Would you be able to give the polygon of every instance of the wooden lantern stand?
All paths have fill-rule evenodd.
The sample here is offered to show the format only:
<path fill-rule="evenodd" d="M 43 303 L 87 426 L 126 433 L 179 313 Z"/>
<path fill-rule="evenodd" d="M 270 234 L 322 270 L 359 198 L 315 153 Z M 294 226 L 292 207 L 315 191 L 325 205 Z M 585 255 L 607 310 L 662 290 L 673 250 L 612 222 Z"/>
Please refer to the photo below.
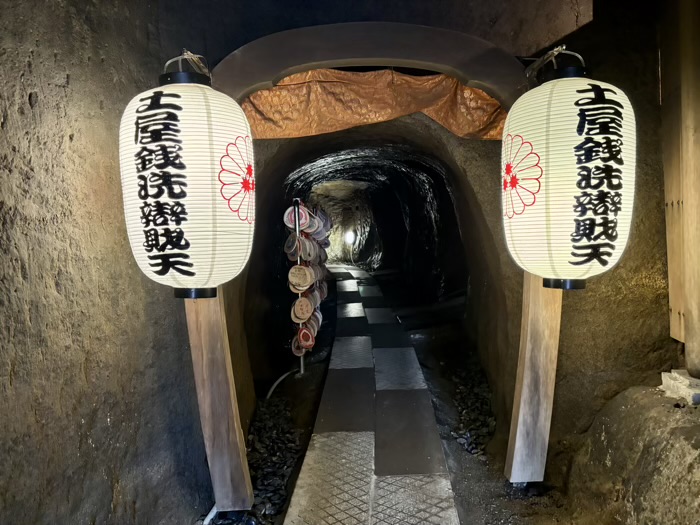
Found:
<path fill-rule="evenodd" d="M 543 279 L 525 271 L 524 276 L 520 346 L 515 393 L 505 471 L 506 477 L 513 483 L 541 482 L 544 478 L 553 405 L 559 342 L 563 293 L 561 289 L 551 289 L 543 287 Z"/>
<path fill-rule="evenodd" d="M 243 431 L 236 394 L 223 297 L 219 287 L 215 298 L 184 299 L 201 424 L 215 501 L 215 505 L 207 519 L 211 520 L 218 511 L 249 510 L 253 503 L 253 493 L 246 455 L 246 441 Z"/>

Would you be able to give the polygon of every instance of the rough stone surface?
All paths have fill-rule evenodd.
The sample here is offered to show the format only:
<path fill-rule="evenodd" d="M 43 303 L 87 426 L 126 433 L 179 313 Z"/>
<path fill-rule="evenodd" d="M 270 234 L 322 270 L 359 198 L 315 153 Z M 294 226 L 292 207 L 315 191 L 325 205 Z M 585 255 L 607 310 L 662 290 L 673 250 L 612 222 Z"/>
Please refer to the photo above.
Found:
<path fill-rule="evenodd" d="M 161 64 L 156 6 L 141 2 L 1 2 L 0 33 L 0 317 L 0 523 L 71 524 L 180 523 L 197 516 L 212 503 L 182 305 L 174 300 L 170 290 L 150 282 L 136 267 L 127 244 L 118 167 L 117 132 L 121 113 L 131 97 L 153 85 Z"/>
<path fill-rule="evenodd" d="M 183 523 L 207 511 L 212 502 L 199 422 L 183 312 L 169 290 L 152 283 L 138 271 L 129 251 L 122 217 L 117 152 L 117 131 L 121 112 L 131 97 L 154 84 L 163 62 L 184 47 L 207 55 L 212 65 L 239 46 L 268 33 L 305 25 L 360 20 L 385 20 L 442 26 L 483 36 L 516 53 L 527 54 L 591 20 L 590 1 L 506 2 L 373 2 L 303 3 L 290 10 L 288 2 L 162 2 L 61 0 L 53 3 L 0 1 L 0 9 L 0 303 L 3 320 L 0 339 L 0 523 Z M 621 48 L 600 44 L 591 59 L 604 64 L 599 78 L 618 82 L 629 92 L 645 130 L 640 150 L 639 212 L 629 249 L 619 268 L 590 288 L 579 302 L 567 302 L 555 428 L 561 433 L 579 419 L 583 428 L 603 402 L 629 383 L 640 381 L 667 361 L 661 170 L 657 146 L 658 113 L 654 100 L 653 36 L 646 32 L 642 46 L 646 59 L 637 58 L 639 39 L 620 42 Z M 482 307 L 474 322 L 491 382 L 499 422 L 507 421 L 514 379 L 520 306 L 519 273 L 504 251 L 494 174 L 498 169 L 499 144 L 462 142 L 425 119 L 410 117 L 375 129 L 377 134 L 418 143 L 455 168 L 458 209 L 475 302 Z M 285 166 L 293 149 L 274 144 L 261 146 L 261 169 Z M 251 289 L 233 291 L 258 307 L 271 301 L 258 282 L 247 281 Z M 294 146 L 313 156 L 321 142 L 299 140 Z M 342 141 L 368 136 L 366 129 L 330 138 Z M 258 210 L 265 201 L 282 206 L 274 192 L 264 198 L 259 190 Z M 230 326 L 241 326 L 243 312 L 236 309 Z M 265 349 L 255 347 L 250 359 L 259 359 Z M 583 326 L 600 327 L 594 338 Z M 245 343 L 238 330 L 236 349 Z"/>
<path fill-rule="evenodd" d="M 656 44 L 656 21 L 653 10 L 635 10 L 630 2 L 600 2 L 596 7 L 596 21 L 566 39 L 569 48 L 584 54 L 594 77 L 614 84 L 627 93 L 635 110 L 638 130 L 637 167 L 633 222 L 628 246 L 619 264 L 609 272 L 589 282 L 585 291 L 564 294 L 560 348 L 552 432 L 555 437 L 572 431 L 581 432 L 588 428 L 594 415 L 609 399 L 630 386 L 642 384 L 654 386 L 660 383 L 659 370 L 673 367 L 676 357 L 676 346 L 669 336 L 663 176 L 659 134 L 660 126 L 658 64 Z M 614 29 L 624 15 L 627 28 L 622 34 Z"/>
<path fill-rule="evenodd" d="M 602 523 L 696 525 L 700 514 L 700 409 L 666 397 L 658 389 L 634 387 L 617 396 L 599 413 L 590 429 L 583 437 L 582 446 L 575 456 L 569 482 L 570 506 L 576 510 L 574 517 L 578 525 L 590 525 Z"/>
<path fill-rule="evenodd" d="M 385 2 L 377 2 L 373 0 L 358 0 L 351 2 L 309 2 L 290 4 L 285 0 L 268 0 L 264 5 L 264 13 L 258 4 L 243 3 L 235 16 L 227 25 L 228 31 L 208 37 L 206 41 L 217 43 L 226 37 L 237 47 L 255 38 L 283 30 L 313 25 L 360 21 L 379 21 L 408 23 L 439 27 L 468 33 L 493 42 L 515 55 L 527 56 L 591 21 L 593 17 L 593 0 L 532 0 L 517 2 L 506 0 L 444 0 L 432 2 L 390 0 Z M 215 21 L 218 13 L 225 4 L 224 0 L 216 1 L 183 9 L 183 14 L 195 20 L 203 18 Z"/>

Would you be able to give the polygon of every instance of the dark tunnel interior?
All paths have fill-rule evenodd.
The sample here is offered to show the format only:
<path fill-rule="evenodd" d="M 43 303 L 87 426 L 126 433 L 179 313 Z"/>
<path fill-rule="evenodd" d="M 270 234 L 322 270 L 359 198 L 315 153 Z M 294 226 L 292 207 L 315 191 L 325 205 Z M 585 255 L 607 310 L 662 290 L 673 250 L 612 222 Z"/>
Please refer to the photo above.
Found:
<path fill-rule="evenodd" d="M 275 364 L 268 374 L 257 374 L 268 379 L 288 369 L 294 359 L 290 351 L 289 294 L 287 287 L 288 261 L 280 249 L 289 233 L 280 218 L 294 198 L 300 198 L 306 205 L 323 209 L 334 220 L 328 263 L 352 264 L 368 271 L 386 271 L 395 275 L 396 289 L 401 291 L 401 303 L 406 307 L 413 307 L 466 297 L 469 283 L 469 271 L 455 207 L 455 195 L 450 183 L 450 168 L 436 157 L 412 145 L 379 141 L 361 145 L 339 146 L 333 151 L 312 155 L 298 164 L 289 164 L 276 175 L 283 178 L 271 205 L 258 209 L 258 216 L 265 214 L 262 223 L 267 225 L 269 240 L 255 249 L 256 264 L 252 273 L 266 272 L 261 285 L 269 307 L 263 321 L 262 344 L 257 348 L 264 348 L 271 358 L 266 361 Z"/>

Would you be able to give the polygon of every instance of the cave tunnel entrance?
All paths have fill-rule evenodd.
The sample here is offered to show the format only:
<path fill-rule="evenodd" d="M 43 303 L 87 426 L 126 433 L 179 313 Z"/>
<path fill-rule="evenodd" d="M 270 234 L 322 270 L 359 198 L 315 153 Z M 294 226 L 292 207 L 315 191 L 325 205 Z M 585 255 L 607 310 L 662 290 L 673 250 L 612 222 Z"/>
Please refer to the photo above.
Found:
<path fill-rule="evenodd" d="M 484 219 L 473 218 L 474 212 L 467 203 L 469 199 L 454 184 L 455 174 L 447 164 L 417 144 L 368 138 L 362 139 L 363 129 L 357 129 L 343 140 L 344 132 L 338 133 L 332 145 L 312 147 L 306 154 L 292 154 L 269 172 L 262 173 L 269 190 L 260 199 L 257 222 L 260 242 L 256 242 L 248 275 L 248 290 L 263 290 L 264 300 L 248 303 L 246 324 L 263 326 L 253 344 L 255 348 L 268 349 L 252 360 L 255 374 L 265 385 L 293 365 L 294 358 L 289 350 L 280 355 L 282 347 L 288 349 L 290 340 L 287 276 L 289 264 L 281 250 L 289 233 L 280 219 L 294 198 L 301 198 L 308 206 L 321 208 L 332 218 L 334 226 L 330 238 L 329 263 L 352 265 L 369 271 L 392 276 L 392 284 L 404 307 L 417 307 L 446 302 L 461 305 L 457 316 L 464 317 L 466 298 L 469 286 L 469 255 L 478 256 L 477 241 L 472 231 L 463 232 L 457 213 L 457 205 L 472 227 Z M 353 233 L 353 243 L 347 243 L 347 232 Z"/>
<path fill-rule="evenodd" d="M 397 269 L 401 273 L 403 281 L 412 288 L 406 299 L 414 304 L 442 298 L 450 290 L 466 293 L 468 274 L 461 245 L 462 241 L 455 213 L 454 195 L 449 179 L 448 168 L 437 159 L 411 146 L 395 144 L 378 144 L 341 150 L 324 155 L 294 170 L 285 180 L 286 197 L 299 196 L 310 205 L 325 210 L 333 220 L 334 226 L 330 239 L 329 262 L 354 265 L 370 271 Z"/>
<path fill-rule="evenodd" d="M 332 259 L 355 262 L 368 269 L 400 268 L 403 279 L 410 279 L 411 301 L 435 301 L 449 293 L 460 295 L 476 275 L 480 285 L 472 291 L 469 308 L 478 312 L 470 334 L 493 373 L 506 378 L 494 401 L 503 414 L 508 414 L 515 369 L 512 363 L 502 363 L 502 357 L 516 349 L 518 328 L 512 320 L 501 281 L 519 274 L 495 239 L 500 233 L 499 195 L 491 188 L 492 174 L 498 171 L 499 146 L 490 139 L 499 139 L 506 110 L 526 87 L 522 63 L 494 45 L 468 35 L 436 28 L 390 23 L 353 23 L 309 27 L 271 35 L 247 44 L 224 59 L 213 72 L 214 86 L 240 101 L 254 129 L 258 183 L 256 236 L 249 270 L 240 279 L 246 282 L 237 323 L 244 323 L 254 377 L 270 382 L 286 363 L 284 359 L 266 357 L 272 348 L 280 345 L 268 342 L 278 307 L 286 288 L 278 284 L 285 261 L 263 250 L 262 246 L 283 246 L 284 231 L 279 218 L 296 190 L 312 203 L 335 203 L 345 214 L 335 218 L 339 227 L 357 228 L 353 249 L 341 242 L 339 229 L 334 236 Z M 354 200 L 356 209 L 339 203 Z M 407 257 L 413 249 L 419 256 Z M 420 201 L 421 187 L 427 192 Z"/>
<path fill-rule="evenodd" d="M 489 289 L 493 297 L 473 293 L 472 279 L 483 282 L 488 268 L 496 272 L 501 264 L 480 201 L 465 174 L 464 160 L 450 156 L 450 149 L 439 140 L 455 136 L 425 116 L 414 115 L 383 123 L 304 138 L 258 141 L 255 146 L 262 160 L 258 168 L 258 184 L 268 189 L 257 197 L 256 239 L 247 272 L 245 320 L 252 365 L 261 398 L 277 378 L 299 364 L 289 345 L 294 334 L 288 312 L 293 299 L 287 284 L 288 261 L 282 249 L 289 232 L 281 219 L 294 198 L 300 198 L 310 207 L 320 207 L 334 220 L 328 262 L 366 270 L 371 277 L 335 281 L 328 300 L 320 305 L 326 324 L 317 337 L 316 348 L 306 356 L 306 376 L 286 380 L 278 386 L 277 398 L 288 398 L 295 424 L 309 429 L 302 445 L 324 417 L 324 399 L 340 372 L 350 374 L 350 370 L 334 370 L 332 363 L 339 341 L 354 339 L 359 332 L 342 324 L 340 311 L 347 302 L 364 304 L 365 312 L 391 307 L 406 338 L 374 340 L 373 326 L 367 327 L 374 353 L 377 345 L 415 352 L 416 362 L 431 390 L 419 390 L 428 397 L 429 416 L 417 410 L 416 417 L 433 419 L 431 401 L 437 405 L 437 420 L 446 435 L 439 437 L 433 421 L 433 436 L 447 441 L 455 476 L 466 476 L 472 454 L 481 454 L 496 428 L 491 406 L 491 393 L 475 346 L 482 315 L 470 315 L 469 302 L 475 310 L 487 310 L 486 301 L 502 301 L 497 290 Z M 498 142 L 460 139 L 472 149 L 468 154 L 476 181 L 487 181 L 492 165 L 482 166 L 485 156 L 497 162 Z M 345 394 L 351 406 L 338 410 L 344 425 L 363 400 L 354 389 L 362 389 L 361 373 L 357 373 Z M 384 297 L 364 297 L 341 286 L 350 282 L 366 288 L 377 284 Z M 391 466 L 376 464 L 377 472 L 391 472 Z M 354 232 L 352 245 L 346 242 L 346 232 Z M 382 446 L 377 444 L 375 458 L 381 457 Z M 377 407 L 382 403 L 382 392 L 377 392 Z M 300 484 L 309 482 L 298 472 Z M 287 511 L 293 516 L 298 505 Z"/>
<path fill-rule="evenodd" d="M 454 350 L 470 347 L 484 329 L 482 315 L 493 308 L 504 312 L 502 291 L 490 289 L 488 298 L 483 294 L 484 286 L 472 290 L 473 279 L 499 282 L 489 274 L 500 275 L 501 262 L 491 228 L 483 211 L 484 197 L 476 194 L 469 174 L 482 189 L 497 167 L 499 146 L 498 142 L 459 139 L 443 127 L 423 115 L 412 115 L 387 122 L 303 138 L 256 141 L 258 186 L 267 188 L 257 196 L 256 238 L 247 271 L 244 316 L 252 368 L 261 393 L 297 361 L 290 351 L 289 292 L 287 284 L 289 265 L 282 248 L 289 233 L 280 218 L 296 196 L 309 205 L 322 207 L 334 221 L 328 262 L 358 266 L 368 271 L 392 274 L 391 288 L 396 291 L 404 308 L 434 307 L 433 321 L 459 318 L 463 340 Z M 464 158 L 451 156 L 452 145 L 442 142 L 451 139 L 462 145 Z M 351 246 L 345 241 L 346 232 L 353 232 L 355 239 Z M 469 315 L 469 310 L 482 310 L 479 314 Z"/>
<path fill-rule="evenodd" d="M 494 223 L 499 225 L 498 188 L 492 182 L 499 165 L 500 142 L 459 137 L 426 115 L 414 114 L 387 121 L 309 136 L 256 141 L 257 185 L 266 189 L 257 195 L 256 235 L 246 278 L 243 318 L 258 397 L 262 397 L 279 377 L 300 363 L 290 350 L 294 331 L 288 315 L 293 299 L 287 284 L 288 261 L 282 249 L 289 233 L 281 218 L 295 197 L 325 210 L 334 221 L 328 262 L 368 270 L 370 274 L 344 274 L 350 279 L 331 281 L 331 295 L 320 305 L 325 322 L 317 335 L 315 349 L 305 356 L 306 374 L 282 381 L 275 397 L 288 400 L 294 427 L 305 429 L 301 450 L 315 435 L 320 421 L 332 420 L 325 399 L 340 375 L 352 372 L 332 367 L 338 344 L 357 339 L 371 340 L 371 352 L 384 347 L 409 352 L 421 377 L 418 395 L 435 397 L 422 399 L 426 412 L 410 412 L 405 420 L 375 431 L 378 437 L 408 424 L 401 436 L 413 435 L 410 429 L 431 428 L 432 433 L 411 457 L 429 456 L 444 464 L 443 447 L 450 452 L 451 474 L 458 477 L 455 486 L 468 487 L 459 480 L 475 467 L 468 462 L 483 452 L 498 423 L 507 427 L 507 418 L 494 418 L 495 404 L 506 404 L 510 394 L 505 380 L 509 365 L 494 368 L 492 388 L 487 384 L 488 363 L 500 363 L 499 349 L 516 342 L 517 330 L 512 328 L 502 283 L 504 258 L 495 240 Z M 344 387 L 349 406 L 333 406 L 330 411 L 339 416 L 341 432 L 358 429 L 356 409 L 364 404 L 361 392 L 367 383 L 360 370 Z M 382 313 L 388 309 L 401 324 L 372 326 L 369 312 Z M 366 319 L 342 319 L 341 310 L 352 305 L 363 307 Z M 376 472 L 396 472 L 397 464 L 382 465 L 378 458 L 388 457 L 377 444 L 375 459 Z M 362 287 L 378 288 L 384 297 L 362 297 Z M 417 469 L 441 468 L 424 461 L 411 467 Z M 442 433 L 439 437 L 432 402 L 436 408 Z M 346 292 L 348 283 L 356 284 L 358 292 Z M 377 390 L 375 407 L 381 406 L 382 393 Z M 346 232 L 353 232 L 353 244 L 345 242 Z M 301 485 L 310 481 L 297 471 Z M 267 427 L 253 424 L 253 434 Z M 515 269 L 510 282 L 519 282 Z M 369 387 L 376 388 L 373 376 Z M 410 414 L 419 418 L 411 423 Z"/>
<path fill-rule="evenodd" d="M 327 302 L 320 304 L 324 320 L 304 378 L 281 383 L 297 428 L 308 430 L 302 442 L 324 432 L 371 432 L 375 447 L 372 470 L 378 475 L 399 475 L 407 458 L 396 456 L 395 450 L 412 449 L 413 473 L 448 472 L 441 439 L 456 445 L 462 453 L 481 453 L 497 427 L 492 411 L 508 414 L 515 364 L 501 362 L 517 343 L 517 329 L 510 314 L 503 281 L 519 282 L 519 273 L 495 240 L 500 223 L 498 186 L 492 183 L 501 157 L 499 139 L 506 110 L 524 87 L 521 64 L 489 43 L 457 33 L 425 27 L 373 23 L 315 27 L 287 32 L 290 53 L 277 53 L 284 46 L 285 33 L 248 44 L 225 59 L 214 72 L 214 86 L 240 100 L 252 126 L 256 155 L 256 232 L 250 263 L 239 281 L 233 321 L 245 326 L 245 341 L 259 399 L 298 362 L 291 352 L 292 326 L 289 310 L 293 301 L 286 278 L 290 265 L 282 249 L 289 232 L 281 219 L 295 197 L 326 212 L 333 221 L 328 262 L 341 265 Z M 380 388 L 379 349 L 393 350 L 398 362 L 413 368 L 411 387 L 394 391 L 413 400 L 387 410 L 393 401 Z M 333 365 L 340 345 L 355 362 L 366 350 L 368 358 L 361 366 Z M 265 410 L 250 430 L 254 440 L 267 427 Z M 362 288 L 374 288 L 381 297 L 365 297 Z M 247 54 L 256 60 L 257 68 L 245 68 Z M 264 454 L 253 453 L 251 462 L 268 461 Z M 441 431 L 439 436 L 432 403 L 436 403 Z M 365 415 L 356 413 L 366 402 L 372 406 Z M 437 493 L 450 494 L 449 479 L 439 478 L 448 485 Z M 492 400 L 485 375 L 495 386 Z M 449 473 L 467 472 L 462 463 Z M 428 40 L 442 43 L 431 47 L 420 44 Z M 293 499 L 291 516 L 300 511 Z M 448 461 L 463 462 L 458 453 Z M 507 416 L 499 420 L 507 429 Z M 249 77 L 234 74 L 243 70 Z"/>

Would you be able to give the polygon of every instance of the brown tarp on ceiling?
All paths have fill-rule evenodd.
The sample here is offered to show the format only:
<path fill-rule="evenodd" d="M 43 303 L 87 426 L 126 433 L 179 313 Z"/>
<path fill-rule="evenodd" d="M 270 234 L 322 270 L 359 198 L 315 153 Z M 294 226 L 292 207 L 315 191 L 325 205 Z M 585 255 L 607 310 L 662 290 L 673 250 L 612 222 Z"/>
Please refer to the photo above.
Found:
<path fill-rule="evenodd" d="M 364 125 L 387 121 L 417 112 L 422 112 L 462 138 L 500 139 L 506 114 L 497 101 L 481 90 L 465 86 L 455 79 L 446 75 L 412 76 L 388 70 L 361 73 L 329 69 L 318 69 L 292 75 L 281 80 L 275 87 L 255 92 L 245 100 L 242 106 L 248 118 L 254 139 L 293 138 L 333 132 Z"/>

